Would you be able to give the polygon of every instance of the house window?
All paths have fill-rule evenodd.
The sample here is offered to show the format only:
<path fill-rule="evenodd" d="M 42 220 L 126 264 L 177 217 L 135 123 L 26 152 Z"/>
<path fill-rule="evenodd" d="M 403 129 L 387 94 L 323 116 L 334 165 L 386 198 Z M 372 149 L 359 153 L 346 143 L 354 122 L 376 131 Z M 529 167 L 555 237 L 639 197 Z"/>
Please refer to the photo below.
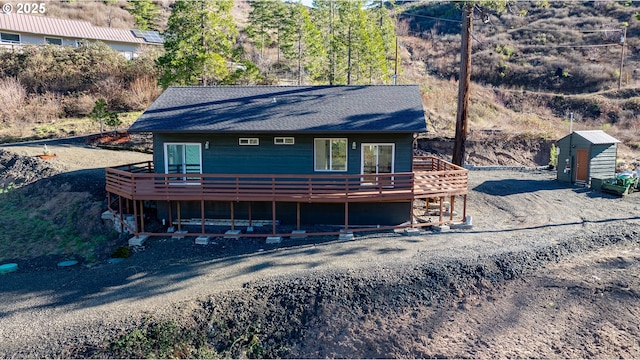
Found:
<path fill-rule="evenodd" d="M 20 42 L 20 35 L 18 34 L 12 34 L 8 33 L 0 32 L 0 42 L 12 43 L 19 44 Z"/>
<path fill-rule="evenodd" d="M 255 146 L 259 145 L 259 139 L 257 138 L 239 138 L 239 145 L 250 145 Z"/>
<path fill-rule="evenodd" d="M 200 177 L 190 177 L 185 175 L 190 174 L 201 174 L 202 170 L 201 143 L 165 143 L 165 174 L 183 174 L 186 176 L 173 177 L 169 180 L 185 181 L 190 180 L 198 180 Z"/>
<path fill-rule="evenodd" d="M 134 53 L 130 51 L 121 51 L 120 54 L 128 60 L 132 60 L 134 57 Z"/>
<path fill-rule="evenodd" d="M 315 171 L 347 171 L 347 138 L 319 138 L 314 140 L 314 167 Z"/>
<path fill-rule="evenodd" d="M 45 37 L 45 44 L 57 45 L 61 46 L 63 43 L 61 38 L 55 38 Z"/>
<path fill-rule="evenodd" d="M 295 140 L 294 137 L 274 137 L 274 144 L 279 145 L 291 145 L 295 144 Z"/>

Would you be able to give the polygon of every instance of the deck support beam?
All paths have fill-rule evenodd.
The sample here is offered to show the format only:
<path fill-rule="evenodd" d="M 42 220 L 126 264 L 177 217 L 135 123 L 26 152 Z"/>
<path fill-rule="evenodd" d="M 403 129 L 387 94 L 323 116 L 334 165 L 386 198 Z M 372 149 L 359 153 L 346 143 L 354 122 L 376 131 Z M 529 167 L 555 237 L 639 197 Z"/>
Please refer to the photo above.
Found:
<path fill-rule="evenodd" d="M 345 223 L 344 232 L 346 233 L 348 232 L 349 216 L 349 212 L 348 201 L 345 201 Z"/>
<path fill-rule="evenodd" d="M 463 195 L 463 214 L 462 221 L 465 221 L 466 223 L 466 219 L 467 201 L 467 194 Z"/>
<path fill-rule="evenodd" d="M 439 225 L 442 225 L 443 223 L 443 203 L 444 197 L 440 196 L 442 197 L 439 197 Z"/>
<path fill-rule="evenodd" d="M 201 200 L 201 230 L 202 234 L 205 234 L 205 204 L 204 200 L 205 199 Z"/>
<path fill-rule="evenodd" d="M 410 213 L 409 215 L 410 227 L 413 227 L 414 223 L 414 199 L 411 199 L 410 204 Z"/>
<path fill-rule="evenodd" d="M 248 215 L 249 227 L 251 227 L 253 226 L 252 221 L 252 202 L 249 202 L 248 205 Z"/>
<path fill-rule="evenodd" d="M 272 233 L 274 237 L 276 234 L 276 203 L 275 199 L 273 200 L 272 201 Z"/>
<path fill-rule="evenodd" d="M 450 209 L 449 220 L 452 221 L 453 221 L 454 204 L 455 200 L 455 196 L 451 195 L 453 196 L 450 196 Z"/>
<path fill-rule="evenodd" d="M 296 205 L 296 220 L 297 230 L 300 230 L 301 226 L 300 215 L 300 202 L 297 202 Z"/>
<path fill-rule="evenodd" d="M 181 202 L 179 201 L 177 201 L 177 217 L 178 227 L 178 231 L 181 231 L 181 213 L 180 206 Z"/>
<path fill-rule="evenodd" d="M 138 213 L 136 205 L 136 200 L 131 200 L 133 201 L 134 223 L 135 223 L 134 234 L 137 238 L 139 234 L 139 227 L 137 219 L 138 219 Z"/>
<path fill-rule="evenodd" d="M 142 200 L 139 201 L 140 207 L 140 228 L 141 232 L 145 232 L 144 213 L 144 201 Z"/>
<path fill-rule="evenodd" d="M 123 220 L 124 222 L 124 216 L 122 210 L 122 198 L 119 194 L 118 197 L 118 208 L 119 216 L 121 220 L 120 223 L 120 233 L 123 233 L 124 231 L 124 225 Z"/>
<path fill-rule="evenodd" d="M 235 216 L 234 207 L 234 203 L 232 200 L 230 203 L 231 225 L 231 230 L 235 230 Z"/>

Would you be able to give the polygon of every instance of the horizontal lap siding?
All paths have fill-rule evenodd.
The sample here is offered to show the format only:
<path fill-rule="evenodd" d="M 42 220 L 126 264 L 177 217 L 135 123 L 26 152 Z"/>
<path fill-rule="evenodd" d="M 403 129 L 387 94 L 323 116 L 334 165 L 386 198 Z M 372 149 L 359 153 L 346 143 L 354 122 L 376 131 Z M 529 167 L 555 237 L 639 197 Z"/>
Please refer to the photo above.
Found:
<path fill-rule="evenodd" d="M 377 225 L 386 226 L 397 225 L 410 220 L 410 202 L 379 202 L 375 203 L 349 203 L 349 223 L 355 225 Z M 344 204 L 300 203 L 301 224 L 306 225 L 344 225 Z M 205 202 L 205 219 L 231 219 L 231 207 L 230 202 Z M 285 202 L 276 204 L 276 219 L 283 225 L 296 225 L 296 203 Z M 272 220 L 271 210 L 273 205 L 269 202 L 251 202 L 251 219 L 256 220 Z M 201 219 L 201 203 L 192 201 L 180 201 L 181 219 Z M 248 220 L 249 206 L 247 202 L 234 202 L 234 219 L 239 220 Z M 158 218 L 168 220 L 169 216 L 168 205 L 167 201 L 158 201 Z M 177 202 L 173 201 L 172 206 L 173 221 L 177 221 Z"/>
<path fill-rule="evenodd" d="M 156 165 L 156 172 L 164 173 L 164 142 L 189 142 L 202 144 L 203 168 L 203 173 L 216 174 L 338 174 L 359 174 L 361 170 L 361 143 L 395 143 L 395 172 L 406 172 L 411 171 L 412 156 L 412 134 L 389 134 L 327 135 L 322 134 L 314 135 L 300 135 L 278 134 L 263 135 L 241 134 L 212 134 L 208 135 L 170 134 L 155 134 L 154 139 L 154 161 Z M 347 138 L 348 172 L 314 172 L 314 138 Z M 295 145 L 274 145 L 275 136 L 295 137 Z M 239 145 L 237 140 L 241 138 L 259 138 L 259 145 Z M 204 143 L 209 140 L 209 149 L 205 149 Z M 352 144 L 355 140 L 357 149 L 352 149 Z"/>
<path fill-rule="evenodd" d="M 617 148 L 616 144 L 606 144 L 604 145 L 592 145 L 590 156 L 591 157 L 589 171 L 589 177 L 602 178 L 612 178 L 615 174 L 615 169 L 617 153 Z"/>

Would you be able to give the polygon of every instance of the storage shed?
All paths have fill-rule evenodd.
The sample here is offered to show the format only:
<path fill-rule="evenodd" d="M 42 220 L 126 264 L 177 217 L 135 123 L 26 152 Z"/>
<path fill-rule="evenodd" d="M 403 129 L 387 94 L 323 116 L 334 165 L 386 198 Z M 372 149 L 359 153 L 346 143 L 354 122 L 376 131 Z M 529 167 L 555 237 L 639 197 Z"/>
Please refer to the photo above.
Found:
<path fill-rule="evenodd" d="M 575 131 L 559 140 L 558 145 L 559 152 L 558 156 L 557 177 L 558 181 L 565 182 L 590 184 L 592 178 L 610 178 L 614 176 L 615 172 L 617 152 L 617 145 L 620 141 L 600 130 L 591 130 L 587 131 Z"/>

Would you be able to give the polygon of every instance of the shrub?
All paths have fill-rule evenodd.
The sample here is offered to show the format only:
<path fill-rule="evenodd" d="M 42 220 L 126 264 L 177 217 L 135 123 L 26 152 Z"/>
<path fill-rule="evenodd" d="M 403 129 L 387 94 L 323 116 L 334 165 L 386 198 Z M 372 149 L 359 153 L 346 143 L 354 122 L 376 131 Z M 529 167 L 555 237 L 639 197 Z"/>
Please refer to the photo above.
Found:
<path fill-rule="evenodd" d="M 119 247 L 112 253 L 111 257 L 114 258 L 129 258 L 131 255 L 131 251 L 129 247 Z"/>
<path fill-rule="evenodd" d="M 24 101 L 26 97 L 26 91 L 17 79 L 13 77 L 0 79 L 0 97 L 2 100 L 2 106 L 0 106 L 0 118 L 3 122 L 12 123 L 18 118 Z"/>

